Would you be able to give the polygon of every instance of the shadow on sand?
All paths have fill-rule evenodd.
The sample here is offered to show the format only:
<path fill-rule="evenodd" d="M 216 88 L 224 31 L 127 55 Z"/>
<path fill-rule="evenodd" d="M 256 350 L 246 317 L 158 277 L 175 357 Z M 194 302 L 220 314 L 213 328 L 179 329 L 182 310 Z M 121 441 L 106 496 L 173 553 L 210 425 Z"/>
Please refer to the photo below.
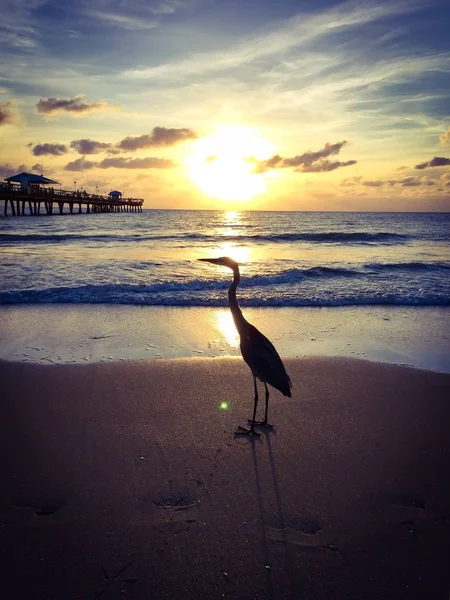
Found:
<path fill-rule="evenodd" d="M 282 503 L 277 476 L 271 437 L 277 434 L 275 427 L 268 427 L 255 425 L 259 435 L 250 435 L 238 432 L 235 433 L 235 438 L 240 438 L 245 436 L 248 440 L 251 449 L 257 499 L 265 572 L 267 594 L 270 599 L 277 597 L 277 589 L 275 591 L 271 574 L 272 566 L 271 562 L 274 557 L 270 547 L 268 532 L 267 517 L 271 512 L 268 499 L 273 492 L 275 499 L 275 514 L 272 514 L 272 519 L 277 523 L 277 527 L 280 531 L 283 550 L 284 570 L 287 579 L 289 591 L 289 597 L 296 598 L 296 592 L 292 574 L 288 549 L 287 525 Z M 265 488 L 261 481 L 261 463 L 268 455 L 270 479 Z M 267 447 L 267 454 L 263 451 Z"/>

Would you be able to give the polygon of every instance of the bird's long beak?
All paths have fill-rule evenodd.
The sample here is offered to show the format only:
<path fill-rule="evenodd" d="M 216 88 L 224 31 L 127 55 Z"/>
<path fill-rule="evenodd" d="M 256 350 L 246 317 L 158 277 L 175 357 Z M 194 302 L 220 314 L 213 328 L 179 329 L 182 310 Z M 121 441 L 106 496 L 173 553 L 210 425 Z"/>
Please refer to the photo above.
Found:
<path fill-rule="evenodd" d="M 219 260 L 220 259 L 214 258 L 199 258 L 201 259 L 197 259 L 197 260 L 205 262 L 208 262 L 214 264 L 221 264 Z"/>

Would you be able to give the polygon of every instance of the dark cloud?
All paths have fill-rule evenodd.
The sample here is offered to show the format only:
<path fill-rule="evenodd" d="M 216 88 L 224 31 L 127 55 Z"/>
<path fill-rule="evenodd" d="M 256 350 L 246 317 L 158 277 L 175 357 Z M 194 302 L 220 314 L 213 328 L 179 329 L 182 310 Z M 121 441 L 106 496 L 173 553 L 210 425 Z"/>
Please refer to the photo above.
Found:
<path fill-rule="evenodd" d="M 131 159 L 132 158 L 117 157 L 119 158 L 107 158 L 98 163 L 98 167 L 103 169 L 110 168 L 140 169 L 153 168 L 172 168 L 174 165 L 173 161 L 163 158 L 151 157 Z"/>
<path fill-rule="evenodd" d="M 106 169 L 111 168 L 128 169 L 171 168 L 176 165 L 169 159 L 153 157 L 139 158 L 134 159 L 122 157 L 113 158 L 107 158 L 99 162 L 90 161 L 85 159 L 85 156 L 78 159 L 67 164 L 64 168 L 69 171 L 82 171 L 94 168 Z"/>
<path fill-rule="evenodd" d="M 28 147 L 32 148 L 32 152 L 34 156 L 44 156 L 42 155 L 60 156 L 66 154 L 68 150 L 67 146 L 63 144 L 58 144 L 46 143 L 44 144 L 36 144 L 34 147 L 32 144 L 28 144 Z"/>
<path fill-rule="evenodd" d="M 326 143 L 323 149 L 318 151 L 314 152 L 309 151 L 293 158 L 284 159 L 285 166 L 289 167 L 292 166 L 296 167 L 303 166 L 310 166 L 314 163 L 329 156 L 339 154 L 340 150 L 348 143 L 347 141 L 337 142 L 338 143 L 332 144 Z"/>
<path fill-rule="evenodd" d="M 328 156 L 337 155 L 340 151 L 348 143 L 346 140 L 332 144 L 326 143 L 322 149 L 317 151 L 309 151 L 291 158 L 285 158 L 279 155 L 275 155 L 268 159 L 263 161 L 258 161 L 251 159 L 255 164 L 254 172 L 259 173 L 263 173 L 270 169 L 293 168 L 297 172 L 325 172 L 332 171 L 338 168 L 356 164 L 357 161 L 353 160 L 343 162 L 339 161 L 329 161 Z"/>
<path fill-rule="evenodd" d="M 450 158 L 442 157 L 433 157 L 430 161 L 421 163 L 415 166 L 415 168 L 420 170 L 431 167 L 440 167 L 450 165 Z"/>
<path fill-rule="evenodd" d="M 327 172 L 332 171 L 338 168 L 352 165 L 357 163 L 356 159 L 342 162 L 340 161 L 330 161 L 325 159 L 316 162 L 310 165 L 306 165 L 298 169 L 295 169 L 295 171 L 302 172 Z"/>
<path fill-rule="evenodd" d="M 421 185 L 421 181 L 419 180 L 415 177 L 406 177 L 396 182 L 400 185 L 404 187 L 417 187 Z"/>
<path fill-rule="evenodd" d="M 16 124 L 18 121 L 18 115 L 16 111 L 14 103 L 11 101 L 7 101 L 0 104 L 0 126 L 11 124 Z"/>
<path fill-rule="evenodd" d="M 9 164 L 5 163 L 1 164 L 0 165 L 0 179 L 5 179 L 5 178 L 16 174 L 20 171 L 14 167 Z"/>
<path fill-rule="evenodd" d="M 39 113 L 48 114 L 54 114 L 58 112 L 65 112 L 77 115 L 107 108 L 111 108 L 106 102 L 94 103 L 90 103 L 84 100 L 85 96 L 81 95 L 78 95 L 73 98 L 68 98 L 52 97 L 45 99 L 41 99 L 36 105 Z"/>
<path fill-rule="evenodd" d="M 370 180 L 362 182 L 364 183 L 362 184 L 367 187 L 380 187 L 384 185 L 385 183 L 384 181 L 380 180 L 374 180 L 372 181 Z"/>
<path fill-rule="evenodd" d="M 86 160 L 82 157 L 73 161 L 68 163 L 64 168 L 65 170 L 72 171 L 82 171 L 91 169 L 95 167 L 98 163 L 91 161 Z"/>
<path fill-rule="evenodd" d="M 400 179 L 374 180 L 364 180 L 360 177 L 357 178 L 345 179 L 341 182 L 340 186 L 351 186 L 360 185 L 373 188 L 390 187 L 398 186 L 399 187 L 414 187 L 435 186 L 436 182 L 432 179 L 425 177 L 419 178 L 415 176 L 410 176 L 408 177 L 404 177 Z"/>
<path fill-rule="evenodd" d="M 266 160 L 262 161 L 256 161 L 255 159 L 251 159 L 251 162 L 254 162 L 256 165 L 253 172 L 259 173 L 263 173 L 269 170 L 278 168 L 282 168 L 284 166 L 284 159 L 279 155 L 275 155 L 270 158 Z"/>
<path fill-rule="evenodd" d="M 35 172 L 39 173 L 39 174 L 43 172 L 43 168 L 41 164 L 34 164 L 31 168 L 27 165 L 21 164 L 17 166 L 13 166 L 8 163 L 0 164 L 0 179 L 4 179 L 7 177 L 23 172 Z"/>
<path fill-rule="evenodd" d="M 79 154 L 86 155 L 90 155 L 105 151 L 109 151 L 109 152 L 113 150 L 113 145 L 108 143 L 101 142 L 88 139 L 81 139 L 70 142 L 70 148 L 76 150 Z"/>
<path fill-rule="evenodd" d="M 388 180 L 388 185 L 399 185 L 403 187 L 416 187 L 433 186 L 437 185 L 435 181 L 425 176 L 420 178 L 414 176 L 410 176 L 397 180 Z"/>
<path fill-rule="evenodd" d="M 146 134 L 136 137 L 127 137 L 119 142 L 117 146 L 120 150 L 127 151 L 133 151 L 150 147 L 155 147 L 172 146 L 178 143 L 191 139 L 197 139 L 198 135 L 190 129 L 186 128 L 176 129 L 161 127 L 155 127 L 150 134 Z"/>

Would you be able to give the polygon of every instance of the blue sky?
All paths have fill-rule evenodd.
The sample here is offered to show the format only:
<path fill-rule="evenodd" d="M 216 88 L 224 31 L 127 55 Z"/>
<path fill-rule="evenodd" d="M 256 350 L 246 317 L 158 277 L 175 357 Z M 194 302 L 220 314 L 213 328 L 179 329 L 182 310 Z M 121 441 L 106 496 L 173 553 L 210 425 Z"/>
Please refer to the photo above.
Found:
<path fill-rule="evenodd" d="M 450 210 L 450 4 L 449 0 L 335 1 L 270 1 L 154 0 L 90 1 L 0 0 L 3 18 L 0 27 L 0 176 L 5 177 L 20 169 L 42 171 L 70 190 L 74 182 L 90 190 L 120 188 L 127 194 L 145 198 L 146 206 L 193 208 L 249 208 L 327 210 Z M 249 191 L 240 197 L 239 186 Z"/>

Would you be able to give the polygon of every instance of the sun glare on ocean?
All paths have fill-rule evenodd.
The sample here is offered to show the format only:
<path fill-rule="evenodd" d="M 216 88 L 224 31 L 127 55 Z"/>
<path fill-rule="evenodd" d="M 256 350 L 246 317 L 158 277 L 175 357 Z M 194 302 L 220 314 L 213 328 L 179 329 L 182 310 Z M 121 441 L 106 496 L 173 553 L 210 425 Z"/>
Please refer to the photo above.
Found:
<path fill-rule="evenodd" d="M 245 201 L 265 191 L 266 180 L 264 175 L 254 173 L 254 163 L 251 159 L 261 160 L 269 158 L 273 153 L 273 145 L 254 130 L 246 127 L 238 126 L 223 126 L 214 134 L 199 140 L 194 144 L 192 152 L 184 162 L 191 181 L 206 194 L 213 198 L 228 201 Z"/>

